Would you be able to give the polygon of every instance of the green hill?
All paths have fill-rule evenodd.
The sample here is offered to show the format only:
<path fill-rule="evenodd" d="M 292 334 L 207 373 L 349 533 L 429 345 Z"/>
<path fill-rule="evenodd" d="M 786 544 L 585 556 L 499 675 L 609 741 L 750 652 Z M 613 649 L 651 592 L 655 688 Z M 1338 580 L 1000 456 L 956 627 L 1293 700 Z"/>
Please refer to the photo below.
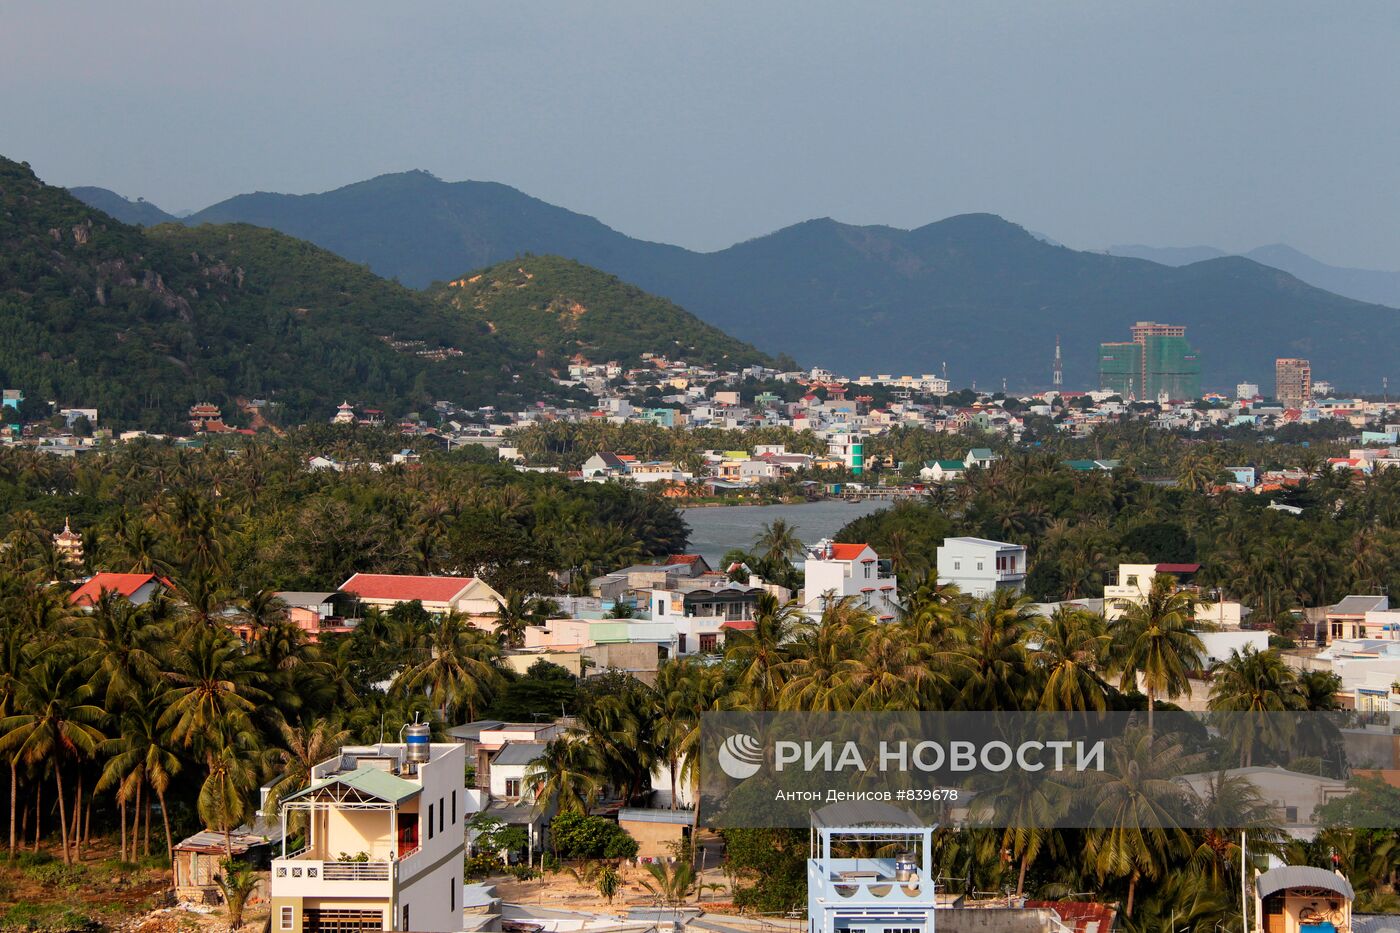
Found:
<path fill-rule="evenodd" d="M 95 208 L 124 223 L 140 226 L 147 226 L 176 221 L 178 218 L 144 199 L 131 200 L 111 190 L 99 187 L 87 186 L 69 188 L 70 193 L 79 200 L 91 207 Z"/>
<path fill-rule="evenodd" d="M 26 165 L 0 158 L 0 386 L 21 388 L 29 399 L 56 400 L 60 405 L 97 407 L 103 423 L 118 427 L 175 428 L 191 404 L 207 400 L 218 404 L 235 420 L 238 400 L 262 397 L 276 403 L 274 418 L 288 422 L 326 418 L 342 398 L 396 415 L 443 397 L 468 404 L 535 398 L 551 389 L 546 379 L 483 326 L 320 248 L 270 230 L 244 226 L 161 226 L 145 230 L 120 223 L 63 190 L 43 184 Z"/>
<path fill-rule="evenodd" d="M 660 353 L 672 359 L 733 369 L 770 360 L 756 349 L 707 324 L 670 301 L 649 294 L 609 274 L 558 256 L 530 256 L 503 262 L 432 289 L 429 293 L 440 303 L 490 331 L 520 355 L 535 355 L 548 369 L 561 370 L 576 353 L 594 362 L 618 361 L 627 366 L 638 363 L 644 353 Z"/>

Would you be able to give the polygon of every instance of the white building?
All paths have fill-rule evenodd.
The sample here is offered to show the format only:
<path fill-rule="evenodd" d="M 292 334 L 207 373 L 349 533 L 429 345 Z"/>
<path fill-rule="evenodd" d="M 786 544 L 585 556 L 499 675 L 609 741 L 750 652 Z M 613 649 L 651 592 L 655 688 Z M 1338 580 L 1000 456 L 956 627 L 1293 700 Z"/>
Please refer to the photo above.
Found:
<path fill-rule="evenodd" d="M 864 449 L 863 436 L 852 428 L 842 428 L 828 434 L 828 456 L 841 462 L 855 475 L 862 475 L 864 471 Z"/>
<path fill-rule="evenodd" d="M 462 873 L 466 821 L 480 808 L 479 795 L 470 795 L 464 783 L 465 749 L 461 744 L 431 744 L 424 742 L 345 747 L 339 755 L 313 767 L 310 786 L 287 797 L 282 808 L 283 853 L 271 863 L 272 930 L 276 933 L 351 933 L 362 930 L 425 931 L 429 933 L 449 933 L 462 929 Z M 295 852 L 286 852 L 286 820 L 292 812 L 306 817 L 305 847 Z"/>
<path fill-rule="evenodd" d="M 933 933 L 935 927 L 936 887 L 931 855 L 933 830 L 906 812 L 884 803 L 864 802 L 831 805 L 813 813 L 813 846 L 808 863 L 808 933 Z M 862 858 L 842 857 L 838 854 L 853 843 L 865 843 L 880 855 Z"/>
<path fill-rule="evenodd" d="M 1025 546 L 973 537 L 945 538 L 937 550 L 938 583 L 942 585 L 955 584 L 963 593 L 980 598 L 988 597 L 1000 589 L 1011 589 L 1017 594 L 1023 593 L 1027 567 L 1027 550 Z"/>
<path fill-rule="evenodd" d="M 867 543 L 848 544 L 836 543 L 824 539 L 808 552 L 805 563 L 805 582 L 802 600 L 808 614 L 819 615 L 829 600 L 854 597 L 857 604 L 883 621 L 892 620 L 899 610 L 897 580 L 888 561 L 882 560 Z"/>

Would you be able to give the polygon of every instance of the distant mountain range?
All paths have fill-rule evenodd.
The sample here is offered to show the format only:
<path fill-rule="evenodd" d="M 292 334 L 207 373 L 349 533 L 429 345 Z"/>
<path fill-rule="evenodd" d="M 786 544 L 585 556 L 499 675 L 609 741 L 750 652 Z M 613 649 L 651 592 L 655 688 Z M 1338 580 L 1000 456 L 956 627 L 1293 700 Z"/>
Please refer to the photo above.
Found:
<path fill-rule="evenodd" d="M 1095 385 L 1097 342 L 1125 338 L 1133 321 L 1151 319 L 1184 325 L 1203 358 L 1205 385 L 1223 388 L 1240 379 L 1269 383 L 1275 356 L 1309 356 L 1316 374 L 1345 388 L 1378 390 L 1381 376 L 1393 374 L 1389 355 L 1374 352 L 1400 339 L 1400 312 L 1331 294 L 1281 270 L 1241 257 L 1213 257 L 1183 265 L 1066 249 L 991 214 L 960 215 L 913 230 L 812 220 L 708 254 L 631 238 L 590 217 L 543 202 L 504 185 L 472 181 L 451 183 L 419 171 L 381 176 L 318 195 L 250 194 L 229 199 L 184 218 L 185 224 L 251 222 L 306 239 L 416 288 L 521 255 L 554 253 L 600 269 L 680 304 L 705 321 L 770 353 L 786 352 L 804 362 L 826 365 L 846 373 L 939 373 L 945 361 L 954 382 L 1024 389 L 1048 386 L 1055 338 L 1062 340 L 1067 386 Z"/>
<path fill-rule="evenodd" d="M 1400 272 L 1332 266 L 1315 259 L 1285 244 L 1274 244 L 1256 248 L 1240 255 L 1265 265 L 1284 271 L 1309 284 L 1360 301 L 1400 307 Z M 1107 250 L 1112 255 L 1141 258 L 1171 266 L 1178 266 L 1233 254 L 1208 246 L 1158 248 L 1140 245 L 1114 245 Z"/>

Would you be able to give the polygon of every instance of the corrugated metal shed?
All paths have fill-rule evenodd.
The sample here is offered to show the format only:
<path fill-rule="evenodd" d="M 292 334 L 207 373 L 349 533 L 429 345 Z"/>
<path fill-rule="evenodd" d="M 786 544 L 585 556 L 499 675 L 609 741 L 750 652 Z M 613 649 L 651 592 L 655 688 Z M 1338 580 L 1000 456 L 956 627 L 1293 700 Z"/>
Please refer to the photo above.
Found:
<path fill-rule="evenodd" d="M 1261 898 L 1289 888 L 1320 888 L 1336 892 L 1354 900 L 1354 891 L 1348 880 L 1341 875 L 1319 868 L 1307 866 L 1285 866 L 1268 871 L 1258 877 L 1256 884 L 1258 894 Z"/>

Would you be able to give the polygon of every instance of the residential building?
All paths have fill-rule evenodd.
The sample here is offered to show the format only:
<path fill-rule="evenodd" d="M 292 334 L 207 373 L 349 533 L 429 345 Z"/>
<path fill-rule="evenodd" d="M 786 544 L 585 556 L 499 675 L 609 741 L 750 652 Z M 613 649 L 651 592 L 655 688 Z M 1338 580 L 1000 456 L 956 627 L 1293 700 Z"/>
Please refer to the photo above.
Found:
<path fill-rule="evenodd" d="M 949 482 L 960 478 L 964 475 L 966 468 L 965 462 L 961 460 L 935 460 L 926 461 L 920 471 L 920 479 L 926 482 Z"/>
<path fill-rule="evenodd" d="M 131 573 L 127 574 L 102 572 L 93 576 L 69 596 L 69 603 L 80 609 L 90 609 L 104 591 L 123 597 L 135 606 L 144 605 L 158 593 L 172 589 L 174 585 L 168 580 L 153 573 Z"/>
<path fill-rule="evenodd" d="M 808 933 L 934 933 L 937 903 L 936 880 L 932 860 L 932 827 L 925 826 L 911 814 L 888 804 L 873 802 L 832 804 L 812 814 L 814 849 L 807 865 L 808 907 L 807 911 Z M 843 857 L 841 853 L 864 843 L 875 855 L 868 857 Z"/>
<path fill-rule="evenodd" d="M 963 461 L 967 468 L 979 467 L 984 469 L 989 467 L 1000 458 L 990 448 L 971 448 Z"/>
<path fill-rule="evenodd" d="M 1400 639 L 1400 630 L 1395 627 L 1396 620 L 1389 611 L 1388 595 L 1349 595 L 1334 605 L 1327 607 L 1325 615 L 1329 639 Z"/>
<path fill-rule="evenodd" d="M 1100 388 L 1128 399 L 1156 401 L 1163 398 L 1174 401 L 1196 399 L 1200 394 L 1200 358 L 1185 340 L 1185 326 L 1161 324 L 1154 322 L 1138 322 L 1131 328 L 1132 338 L 1131 342 L 1107 342 L 1100 345 L 1099 356 Z"/>
<path fill-rule="evenodd" d="M 864 471 L 864 437 L 853 429 L 846 428 L 827 434 L 828 455 L 844 464 L 854 475 L 862 475 Z"/>
<path fill-rule="evenodd" d="M 1104 617 L 1110 621 L 1118 620 L 1129 605 L 1144 603 L 1151 590 L 1157 574 L 1170 574 L 1174 579 L 1178 588 L 1186 584 L 1201 567 L 1197 563 L 1157 563 L 1153 564 L 1119 564 L 1117 584 L 1109 584 L 1104 587 Z"/>
<path fill-rule="evenodd" d="M 954 537 L 945 539 L 937 549 L 938 584 L 956 584 L 963 593 L 980 598 L 988 597 L 1001 589 L 1010 589 L 1017 594 L 1023 593 L 1027 567 L 1027 551 L 1026 546 L 974 537 Z"/>
<path fill-rule="evenodd" d="M 1237 383 L 1235 396 L 1237 400 L 1245 401 L 1250 400 L 1258 397 L 1260 388 L 1258 384 L 1246 382 Z"/>
<path fill-rule="evenodd" d="M 315 643 L 322 635 L 346 633 L 353 629 L 353 620 L 348 617 L 348 606 L 354 599 L 339 591 L 325 592 L 282 591 L 274 595 L 286 605 L 288 619 L 305 633 L 308 641 Z"/>
<path fill-rule="evenodd" d="M 313 767 L 309 786 L 286 797 L 282 806 L 283 838 L 290 814 L 303 814 L 307 825 L 304 848 L 283 854 L 271 863 L 271 922 L 274 933 L 347 933 L 376 930 L 452 933 L 462 928 L 461 895 L 466 821 L 480 808 L 480 800 L 464 786 L 465 750 L 459 743 L 428 743 L 425 725 L 408 742 L 345 747 L 340 754 Z"/>
<path fill-rule="evenodd" d="M 355 597 L 361 607 L 370 606 L 387 610 L 399 604 L 417 601 L 430 613 L 439 614 L 455 611 L 478 617 L 495 617 L 504 598 L 480 578 L 465 577 L 356 573 L 339 587 L 339 592 Z"/>
<path fill-rule="evenodd" d="M 1276 382 L 1275 399 L 1286 407 L 1301 408 L 1309 404 L 1312 397 L 1312 379 L 1310 363 L 1307 359 L 1291 358 L 1278 358 L 1276 362 Z"/>
<path fill-rule="evenodd" d="M 891 621 L 899 611 L 897 580 L 889 561 L 880 559 L 874 549 L 864 543 L 835 543 L 825 538 L 808 552 L 805 562 L 805 583 L 802 599 L 805 610 L 818 615 L 829 601 L 852 597 L 858 607 L 866 609 L 882 621 Z"/>
<path fill-rule="evenodd" d="M 629 464 L 616 454 L 611 452 L 598 452 L 582 463 L 581 471 L 584 478 L 605 477 L 615 477 L 625 475 L 629 472 Z"/>

